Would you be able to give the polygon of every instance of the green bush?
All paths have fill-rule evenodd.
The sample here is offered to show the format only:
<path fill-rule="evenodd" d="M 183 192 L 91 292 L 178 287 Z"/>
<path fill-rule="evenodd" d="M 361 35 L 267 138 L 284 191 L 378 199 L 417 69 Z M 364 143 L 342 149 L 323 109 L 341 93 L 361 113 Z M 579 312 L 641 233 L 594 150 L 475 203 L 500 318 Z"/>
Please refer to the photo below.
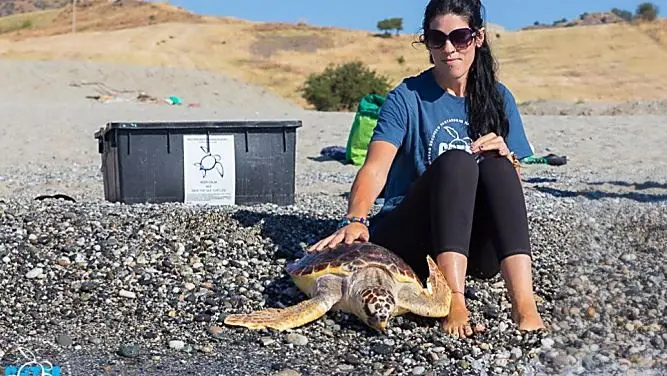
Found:
<path fill-rule="evenodd" d="M 309 75 L 304 85 L 302 97 L 319 111 L 355 111 L 362 97 L 369 94 L 375 94 L 386 95 L 391 88 L 388 79 L 365 66 L 362 62 L 355 61 L 337 65 L 329 65 L 322 73 Z"/>
<path fill-rule="evenodd" d="M 628 22 L 632 21 L 633 17 L 633 13 L 627 10 L 623 10 L 618 8 L 612 8 L 611 12 L 622 19 Z"/>
<path fill-rule="evenodd" d="M 648 21 L 652 21 L 656 19 L 659 13 L 659 9 L 657 5 L 649 2 L 646 2 L 639 4 L 636 10 L 636 17 L 641 20 Z"/>

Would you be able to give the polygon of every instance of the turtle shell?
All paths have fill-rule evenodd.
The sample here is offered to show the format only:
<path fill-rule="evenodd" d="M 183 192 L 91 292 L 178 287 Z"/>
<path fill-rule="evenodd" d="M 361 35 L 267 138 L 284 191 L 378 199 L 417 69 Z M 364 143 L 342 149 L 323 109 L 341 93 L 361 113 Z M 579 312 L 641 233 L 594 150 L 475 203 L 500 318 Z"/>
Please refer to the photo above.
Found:
<path fill-rule="evenodd" d="M 334 247 L 324 249 L 318 252 L 312 252 L 286 267 L 286 271 L 293 277 L 304 277 L 327 274 L 348 275 L 362 268 L 370 266 L 381 266 L 388 270 L 397 280 L 410 283 L 420 283 L 419 279 L 411 267 L 401 258 L 384 247 L 368 242 L 356 242 L 349 245 L 341 243 Z"/>

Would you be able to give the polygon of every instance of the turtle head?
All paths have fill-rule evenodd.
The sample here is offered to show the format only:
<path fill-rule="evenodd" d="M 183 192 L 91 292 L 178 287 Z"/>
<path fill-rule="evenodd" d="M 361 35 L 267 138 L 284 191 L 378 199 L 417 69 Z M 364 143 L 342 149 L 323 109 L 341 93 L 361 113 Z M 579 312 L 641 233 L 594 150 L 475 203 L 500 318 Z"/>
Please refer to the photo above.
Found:
<path fill-rule="evenodd" d="M 381 331 L 385 330 L 396 306 L 393 294 L 387 289 L 380 287 L 368 287 L 361 291 L 361 301 L 363 314 L 362 316 L 365 320 L 367 325 Z"/>

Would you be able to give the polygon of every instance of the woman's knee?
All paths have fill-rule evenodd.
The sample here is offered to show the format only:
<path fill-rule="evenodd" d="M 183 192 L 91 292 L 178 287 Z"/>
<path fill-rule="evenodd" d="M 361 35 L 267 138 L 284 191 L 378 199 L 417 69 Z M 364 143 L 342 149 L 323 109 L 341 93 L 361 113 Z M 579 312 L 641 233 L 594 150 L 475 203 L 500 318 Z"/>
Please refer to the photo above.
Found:
<path fill-rule="evenodd" d="M 453 150 L 446 151 L 439 155 L 432 163 L 429 169 L 433 170 L 433 172 L 439 176 L 450 175 L 461 177 L 461 172 L 467 172 L 476 177 L 478 167 L 474 156 L 462 150 L 453 149 Z"/>
<path fill-rule="evenodd" d="M 516 177 L 516 171 L 513 164 L 508 158 L 492 152 L 483 153 L 478 164 L 479 168 L 479 172 L 481 176 L 486 175 L 498 175 L 498 174 L 511 176 Z"/>

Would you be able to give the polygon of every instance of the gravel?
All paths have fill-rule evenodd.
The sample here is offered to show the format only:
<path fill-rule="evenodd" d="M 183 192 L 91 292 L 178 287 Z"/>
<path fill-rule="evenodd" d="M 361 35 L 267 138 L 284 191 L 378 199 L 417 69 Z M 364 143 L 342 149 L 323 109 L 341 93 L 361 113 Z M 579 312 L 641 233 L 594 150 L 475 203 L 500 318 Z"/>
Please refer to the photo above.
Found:
<path fill-rule="evenodd" d="M 466 293 L 477 334 L 469 340 L 452 339 L 439 330 L 436 321 L 407 315 L 396 320 L 386 337 L 371 332 L 355 318 L 341 313 L 330 313 L 314 323 L 287 332 L 251 331 L 222 324 L 225 314 L 293 304 L 304 298 L 282 271 L 285 264 L 301 255 L 305 245 L 332 231 L 345 206 L 344 198 L 300 195 L 294 207 L 263 205 L 251 207 L 191 207 L 179 204 L 133 205 L 88 202 L 4 200 L 0 206 L 0 272 L 3 288 L 0 306 L 0 348 L 5 349 L 4 363 L 16 356 L 11 339 L 19 338 L 33 349 L 41 349 L 40 341 L 58 343 L 49 353 L 57 365 L 67 363 L 73 372 L 158 370 L 162 372 L 207 371 L 204 363 L 227 375 L 288 373 L 309 374 L 437 374 L 449 369 L 451 374 L 532 374 L 537 372 L 622 374 L 630 371 L 667 371 L 664 275 L 666 262 L 667 216 L 664 203 L 638 203 L 622 199 L 591 200 L 584 197 L 557 198 L 529 187 L 526 191 L 535 257 L 535 284 L 541 313 L 553 332 L 521 334 L 510 320 L 510 308 L 501 278 L 484 281 L 470 280 Z"/>

